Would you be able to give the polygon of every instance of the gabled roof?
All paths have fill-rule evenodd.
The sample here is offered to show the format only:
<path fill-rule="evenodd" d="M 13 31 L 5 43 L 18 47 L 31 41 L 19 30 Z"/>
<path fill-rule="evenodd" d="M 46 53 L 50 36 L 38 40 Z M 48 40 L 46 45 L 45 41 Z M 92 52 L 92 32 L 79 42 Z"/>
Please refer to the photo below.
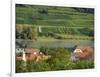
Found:
<path fill-rule="evenodd" d="M 73 52 L 74 56 L 78 58 L 86 58 L 93 57 L 94 53 L 94 51 L 92 47 L 88 46 L 77 46 L 75 50 L 74 51 L 78 49 L 79 49 L 83 52 Z"/>

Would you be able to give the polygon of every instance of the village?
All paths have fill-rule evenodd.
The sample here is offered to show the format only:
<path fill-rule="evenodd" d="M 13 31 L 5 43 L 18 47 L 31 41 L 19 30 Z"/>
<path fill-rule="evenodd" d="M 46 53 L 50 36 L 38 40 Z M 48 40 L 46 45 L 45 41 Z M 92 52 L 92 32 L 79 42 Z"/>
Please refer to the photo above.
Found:
<path fill-rule="evenodd" d="M 19 52 L 17 56 L 16 57 L 17 60 L 22 60 L 26 62 L 28 60 L 33 60 L 37 62 L 41 60 L 46 60 L 52 56 L 53 55 L 47 55 L 49 54 L 45 52 L 47 51 L 40 51 L 39 49 L 33 48 L 16 48 L 16 52 Z M 92 47 L 88 46 L 74 46 L 72 50 L 70 52 L 71 61 L 80 60 L 80 59 L 84 59 L 88 60 L 94 57 L 94 51 Z"/>
<path fill-rule="evenodd" d="M 16 33 L 15 39 L 15 52 L 16 58 L 15 56 L 16 62 L 16 67 L 15 65 L 16 71 L 16 73 L 31 72 L 51 71 L 66 70 L 86 69 L 92 69 L 95 67 L 94 64 L 94 52 L 95 54 L 94 47 L 94 9 L 92 8 L 86 8 L 72 7 L 68 7 L 46 6 L 38 5 L 16 4 Z"/>
<path fill-rule="evenodd" d="M 17 51 L 15 52 L 20 52 L 18 56 L 16 56 L 17 61 L 18 60 L 22 60 L 26 62 L 28 60 L 33 60 L 37 62 L 40 60 L 45 60 L 51 57 L 46 53 L 42 51 L 38 50 L 40 49 L 28 48 L 19 48 L 15 50 Z"/>

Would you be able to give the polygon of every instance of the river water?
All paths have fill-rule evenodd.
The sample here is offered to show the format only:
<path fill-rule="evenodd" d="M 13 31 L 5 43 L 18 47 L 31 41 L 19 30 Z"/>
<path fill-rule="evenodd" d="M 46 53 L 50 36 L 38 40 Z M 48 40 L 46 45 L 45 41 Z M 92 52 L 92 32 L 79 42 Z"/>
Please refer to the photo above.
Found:
<path fill-rule="evenodd" d="M 68 48 L 73 47 L 76 45 L 88 45 L 86 46 L 90 45 L 88 46 L 94 46 L 94 41 L 90 40 L 64 40 L 50 41 L 39 41 L 29 40 L 25 40 L 17 39 L 16 42 L 16 48 L 21 48 L 25 47 L 30 48 L 35 48 L 46 47 L 44 46 L 51 48 L 64 47 Z"/>

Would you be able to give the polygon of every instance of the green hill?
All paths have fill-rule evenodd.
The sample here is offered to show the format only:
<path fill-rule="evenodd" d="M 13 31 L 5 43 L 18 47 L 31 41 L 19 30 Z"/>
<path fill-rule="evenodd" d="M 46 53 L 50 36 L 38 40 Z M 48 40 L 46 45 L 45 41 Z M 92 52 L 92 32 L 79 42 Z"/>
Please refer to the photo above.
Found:
<path fill-rule="evenodd" d="M 16 7 L 16 23 L 19 24 L 30 24 L 38 26 L 38 25 L 41 26 L 39 25 L 44 26 L 60 26 L 75 27 L 93 27 L 94 23 L 94 9 L 90 8 L 81 8 L 67 7 L 63 7 L 49 6 L 33 5 L 25 5 L 17 4 Z"/>

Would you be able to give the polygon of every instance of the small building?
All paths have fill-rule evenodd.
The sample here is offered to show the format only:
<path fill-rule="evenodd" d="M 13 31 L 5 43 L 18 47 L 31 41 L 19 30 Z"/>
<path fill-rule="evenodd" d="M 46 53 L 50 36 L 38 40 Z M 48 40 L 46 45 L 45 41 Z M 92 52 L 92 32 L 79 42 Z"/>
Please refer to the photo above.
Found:
<path fill-rule="evenodd" d="M 46 55 L 46 54 L 42 52 L 41 53 L 39 49 L 31 48 L 25 48 L 22 50 L 23 49 L 18 49 L 23 51 L 22 52 L 21 54 L 23 55 L 19 56 L 16 56 L 17 60 L 21 60 L 25 61 L 30 60 L 38 61 L 44 59 L 48 59 L 48 55 Z"/>
<path fill-rule="evenodd" d="M 27 60 L 34 60 L 39 54 L 39 49 L 27 48 L 25 48 L 25 56 Z"/>
<path fill-rule="evenodd" d="M 94 52 L 93 47 L 87 46 L 77 46 L 71 53 L 71 61 L 83 59 L 86 59 L 87 60 L 94 57 Z"/>

